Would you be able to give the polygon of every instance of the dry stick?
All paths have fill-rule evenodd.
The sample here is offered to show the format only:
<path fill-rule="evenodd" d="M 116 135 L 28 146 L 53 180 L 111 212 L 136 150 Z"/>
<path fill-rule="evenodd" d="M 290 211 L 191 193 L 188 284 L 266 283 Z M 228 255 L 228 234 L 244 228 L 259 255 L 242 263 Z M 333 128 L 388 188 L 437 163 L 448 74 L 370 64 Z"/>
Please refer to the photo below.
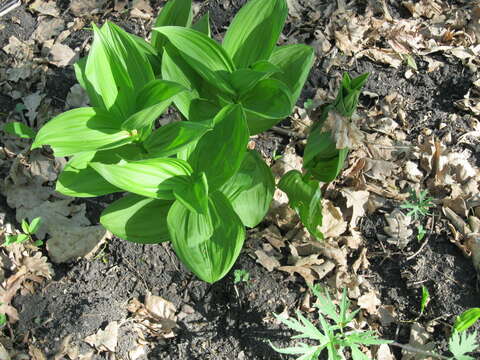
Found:
<path fill-rule="evenodd" d="M 393 342 L 389 344 L 395 346 L 396 346 L 401 348 L 410 352 L 416 353 L 421 355 L 430 356 L 436 357 L 436 358 L 444 360 L 450 360 L 450 358 L 445 356 L 427 351 L 422 350 L 408 345 L 401 344 L 396 342 Z"/>

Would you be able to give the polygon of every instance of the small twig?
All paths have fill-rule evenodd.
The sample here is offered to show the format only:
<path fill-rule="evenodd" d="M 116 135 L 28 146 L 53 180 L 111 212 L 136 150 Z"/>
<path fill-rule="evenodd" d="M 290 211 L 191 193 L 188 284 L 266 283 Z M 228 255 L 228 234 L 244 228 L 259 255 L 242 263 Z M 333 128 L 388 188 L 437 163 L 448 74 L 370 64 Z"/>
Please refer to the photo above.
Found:
<path fill-rule="evenodd" d="M 291 130 L 285 129 L 277 126 L 273 126 L 272 129 L 273 131 L 286 136 L 293 137 L 299 139 L 306 139 L 306 137 L 295 132 Z"/>
<path fill-rule="evenodd" d="M 430 356 L 436 357 L 436 358 L 444 360 L 448 360 L 451 358 L 441 355 L 427 351 L 416 348 L 409 345 L 406 345 L 395 342 L 393 342 L 389 344 L 406 350 L 410 352 L 416 353 L 421 355 Z"/>

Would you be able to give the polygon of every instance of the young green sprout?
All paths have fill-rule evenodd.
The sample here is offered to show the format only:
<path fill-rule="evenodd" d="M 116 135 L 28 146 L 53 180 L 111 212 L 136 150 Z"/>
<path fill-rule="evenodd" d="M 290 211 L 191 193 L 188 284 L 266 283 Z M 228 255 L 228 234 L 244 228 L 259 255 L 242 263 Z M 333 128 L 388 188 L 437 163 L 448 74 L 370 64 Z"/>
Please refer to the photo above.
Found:
<path fill-rule="evenodd" d="M 412 217 L 415 220 L 420 219 L 429 214 L 429 209 L 435 205 L 432 201 L 434 199 L 428 196 L 428 190 L 424 190 L 417 194 L 414 190 L 410 191 L 410 195 L 409 199 L 405 201 L 405 203 L 400 205 L 401 208 L 409 210 L 407 215 Z"/>
<path fill-rule="evenodd" d="M 36 246 L 41 246 L 43 243 L 43 241 L 39 240 L 34 241 L 32 236 L 37 232 L 41 224 L 42 220 L 39 216 L 38 218 L 33 219 L 31 223 L 29 224 L 26 219 L 23 219 L 21 225 L 23 231 L 24 232 L 16 235 L 6 235 L 5 243 L 2 245 L 7 246 L 16 243 L 20 243 L 24 242 L 28 240 L 32 242 Z"/>

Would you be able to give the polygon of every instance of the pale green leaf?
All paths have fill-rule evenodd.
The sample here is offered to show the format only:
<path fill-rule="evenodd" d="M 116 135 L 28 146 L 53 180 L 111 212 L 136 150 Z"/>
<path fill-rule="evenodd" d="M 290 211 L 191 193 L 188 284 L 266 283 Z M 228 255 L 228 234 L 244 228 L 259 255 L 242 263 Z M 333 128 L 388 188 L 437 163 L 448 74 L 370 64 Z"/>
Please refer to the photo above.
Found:
<path fill-rule="evenodd" d="M 205 172 L 209 185 L 212 190 L 218 189 L 222 185 L 237 172 L 241 165 L 245 155 L 249 136 L 244 114 L 240 105 L 231 105 L 223 108 L 217 115 L 214 120 L 215 124 L 213 130 L 205 134 L 200 140 L 188 159 L 189 163 L 196 172 Z"/>
<path fill-rule="evenodd" d="M 231 57 L 238 68 L 245 68 L 259 60 L 268 60 L 278 40 L 284 25 L 288 12 L 287 4 L 285 0 L 250 0 L 237 14 L 230 25 L 225 36 L 223 43 L 223 47 Z"/>
<path fill-rule="evenodd" d="M 166 221 L 168 212 L 172 204 L 171 201 L 153 199 L 131 194 L 120 199 L 109 205 L 101 214 L 100 221 L 102 225 L 118 237 L 131 242 L 146 244 L 154 244 L 170 240 Z"/>
<path fill-rule="evenodd" d="M 273 77 L 282 81 L 288 86 L 291 92 L 293 105 L 295 104 L 307 79 L 309 73 L 313 65 L 315 57 L 313 48 L 302 44 L 294 44 L 277 47 L 273 52 L 269 59 L 270 62 L 282 70 L 274 74 Z"/>
<path fill-rule="evenodd" d="M 244 225 L 252 228 L 258 225 L 263 219 L 269 210 L 275 189 L 275 182 L 271 171 L 257 151 L 251 149 L 247 154 L 238 172 L 223 185 L 221 190 L 231 202 L 234 209 Z"/>
<path fill-rule="evenodd" d="M 209 205 L 209 211 L 213 228 L 213 235 L 206 241 L 202 241 L 203 237 L 193 234 L 188 238 L 186 232 L 179 222 L 178 212 L 181 210 L 170 211 L 167 220 L 174 250 L 177 255 L 186 266 L 201 279 L 207 282 L 212 283 L 219 280 L 224 277 L 231 268 L 239 255 L 242 248 L 245 236 L 245 229 L 228 201 L 223 194 L 219 192 L 210 194 Z"/>
<path fill-rule="evenodd" d="M 192 19 L 191 0 L 169 0 L 161 10 L 155 22 L 154 27 L 167 26 L 171 26 L 190 27 Z M 164 37 L 157 32 L 152 32 L 152 46 L 161 54 L 166 41 Z"/>
<path fill-rule="evenodd" d="M 86 107 L 74 109 L 63 113 L 51 120 L 40 129 L 32 146 L 32 150 L 43 145 L 50 145 L 54 151 L 57 157 L 69 156 L 77 153 L 109 149 L 118 147 L 132 141 L 131 133 L 119 129 L 115 119 L 109 113 L 104 110 Z"/>
<path fill-rule="evenodd" d="M 187 176 L 191 175 L 191 167 L 184 161 L 179 159 L 165 158 L 152 159 L 135 161 L 124 161 L 118 164 L 103 164 L 98 162 L 90 164 L 97 172 L 113 185 L 121 189 L 140 195 L 153 198 L 168 200 L 174 200 L 173 191 L 175 187 L 185 183 Z"/>
<path fill-rule="evenodd" d="M 235 67 L 221 46 L 204 34 L 195 30 L 186 28 L 171 26 L 154 28 L 153 30 L 159 32 L 168 38 L 169 42 L 178 50 L 185 61 L 205 80 L 215 87 L 222 91 L 233 95 L 235 92 L 225 78 L 230 73 L 234 71 Z"/>

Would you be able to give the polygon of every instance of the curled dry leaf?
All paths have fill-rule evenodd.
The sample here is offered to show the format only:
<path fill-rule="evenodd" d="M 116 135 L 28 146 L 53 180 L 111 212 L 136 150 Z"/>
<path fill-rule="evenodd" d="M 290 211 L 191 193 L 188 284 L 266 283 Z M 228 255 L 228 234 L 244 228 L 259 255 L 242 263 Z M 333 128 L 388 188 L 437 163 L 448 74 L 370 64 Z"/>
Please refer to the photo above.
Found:
<path fill-rule="evenodd" d="M 175 335 L 173 331 L 177 326 L 176 308 L 172 303 L 159 296 L 152 295 L 151 293 L 147 293 L 144 305 L 139 300 L 135 298 L 130 301 L 128 305 L 128 311 L 134 314 L 135 323 L 140 331 L 146 330 L 149 335 L 162 339 L 174 337 Z"/>
<path fill-rule="evenodd" d="M 101 329 L 95 334 L 89 336 L 84 339 L 84 341 L 98 350 L 98 351 L 115 352 L 118 340 L 118 336 L 119 326 L 118 322 L 114 321 L 108 324 L 105 329 Z"/>
<path fill-rule="evenodd" d="M 262 250 L 258 250 L 254 252 L 257 257 L 257 262 L 259 263 L 270 272 L 279 267 L 280 267 L 280 264 L 278 260 L 273 256 L 268 254 Z"/>
<path fill-rule="evenodd" d="M 377 360 L 395 360 L 395 358 L 390 349 L 389 345 L 387 344 L 381 344 L 378 349 L 377 354 Z"/>
<path fill-rule="evenodd" d="M 352 209 L 352 213 L 350 223 L 350 228 L 355 228 L 356 226 L 357 220 L 361 217 L 365 215 L 365 206 L 369 198 L 369 191 L 357 191 L 347 188 L 341 190 L 342 195 L 347 199 L 347 207 Z"/>
<path fill-rule="evenodd" d="M 388 214 L 385 218 L 389 226 L 383 227 L 385 232 L 389 237 L 386 242 L 396 245 L 401 249 L 405 248 L 409 242 L 411 236 L 413 232 L 409 227 L 412 221 L 411 217 L 406 215 L 398 209 L 395 209 L 392 213 Z"/>
<path fill-rule="evenodd" d="M 322 210 L 323 216 L 322 224 L 320 230 L 323 234 L 325 239 L 331 238 L 335 238 L 343 234 L 347 229 L 347 222 L 343 218 L 340 208 L 334 206 L 334 204 L 329 200 L 324 199 L 322 202 L 323 212 Z"/>
<path fill-rule="evenodd" d="M 358 298 L 357 303 L 360 308 L 364 309 L 369 313 L 373 315 L 373 314 L 377 314 L 377 309 L 381 302 L 380 300 L 373 290 L 372 290 L 367 293 L 363 295 Z"/>
<path fill-rule="evenodd" d="M 341 115 L 335 111 L 330 111 L 324 125 L 322 130 L 326 132 L 331 132 L 333 138 L 336 144 L 336 149 L 342 149 L 347 148 L 354 149 L 362 145 L 364 139 L 364 135 L 361 130 L 357 127 L 356 123 L 359 119 L 358 117 L 354 116 L 350 119 Z"/>
<path fill-rule="evenodd" d="M 410 336 L 409 345 L 420 350 L 427 351 L 432 351 L 436 345 L 432 342 L 430 342 L 431 335 L 427 331 L 421 324 L 415 322 L 412 326 Z M 421 355 L 404 349 L 402 351 L 402 360 L 419 360 L 425 357 Z"/>

